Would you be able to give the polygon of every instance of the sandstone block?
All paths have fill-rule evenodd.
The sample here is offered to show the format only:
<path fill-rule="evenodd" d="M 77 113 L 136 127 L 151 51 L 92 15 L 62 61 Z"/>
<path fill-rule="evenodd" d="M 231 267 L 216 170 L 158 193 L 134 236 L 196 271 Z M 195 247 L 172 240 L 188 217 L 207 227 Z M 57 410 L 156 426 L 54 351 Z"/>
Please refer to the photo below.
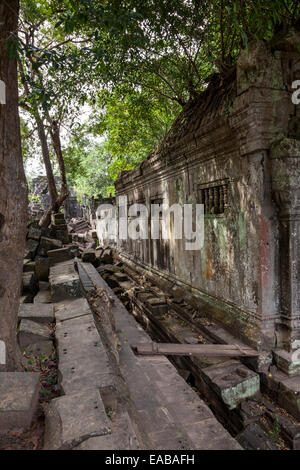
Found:
<path fill-rule="evenodd" d="M 53 342 L 51 341 L 40 341 L 40 342 L 32 344 L 31 344 L 25 348 L 25 353 L 30 356 L 36 356 L 51 357 L 51 356 L 53 352 Z"/>
<path fill-rule="evenodd" d="M 45 325 L 37 323 L 31 320 L 23 319 L 20 324 L 18 337 L 20 346 L 22 349 L 32 344 L 42 341 L 49 341 L 51 338 L 51 331 L 49 327 Z"/>
<path fill-rule="evenodd" d="M 66 450 L 74 448 L 90 437 L 101 436 L 107 435 L 111 433 L 110 423 L 105 411 L 105 409 L 98 390 L 94 389 L 89 389 L 82 392 L 60 397 L 51 401 L 46 410 L 46 425 L 44 450 Z"/>
<path fill-rule="evenodd" d="M 30 239 L 28 240 L 27 240 L 24 254 L 24 258 L 27 259 L 33 260 L 36 254 L 39 244 L 39 242 L 35 240 Z"/>
<path fill-rule="evenodd" d="M 18 428 L 26 428 L 30 426 L 32 419 L 37 407 L 40 387 L 40 373 L 18 372 L 0 372 L 0 434 L 3 434 L 11 430 Z"/>
<path fill-rule="evenodd" d="M 38 254 L 42 256 L 47 256 L 47 252 L 51 250 L 62 248 L 62 243 L 60 240 L 56 239 L 49 238 L 45 237 L 41 237 L 40 245 L 39 247 Z"/>
<path fill-rule="evenodd" d="M 37 279 L 35 273 L 31 272 L 27 272 L 29 273 L 23 273 L 22 280 L 22 293 L 25 294 L 30 293 L 34 295 L 38 290 L 38 286 Z"/>
<path fill-rule="evenodd" d="M 48 251 L 48 256 L 52 261 L 54 263 L 58 263 L 70 260 L 74 258 L 75 257 L 75 253 L 68 247 L 64 248 L 62 248 Z"/>
<path fill-rule="evenodd" d="M 95 262 L 96 259 L 95 252 L 93 249 L 86 249 L 82 254 L 82 260 L 83 262 L 87 262 L 91 263 Z"/>
<path fill-rule="evenodd" d="M 41 257 L 37 257 L 35 260 L 35 270 L 38 281 L 42 281 L 47 282 L 49 277 L 49 272 L 51 260 L 50 259 Z"/>
<path fill-rule="evenodd" d="M 67 299 L 71 297 L 81 297 L 81 291 L 79 277 L 75 269 L 73 261 L 67 261 L 53 266 L 50 270 L 50 282 L 52 301 L 57 302 Z"/>
<path fill-rule="evenodd" d="M 18 317 L 22 320 L 22 319 L 26 319 L 34 321 L 41 323 L 49 323 L 54 322 L 55 317 L 54 316 L 54 309 L 53 305 L 49 304 L 37 303 L 32 304 L 24 304 L 20 305 Z"/>

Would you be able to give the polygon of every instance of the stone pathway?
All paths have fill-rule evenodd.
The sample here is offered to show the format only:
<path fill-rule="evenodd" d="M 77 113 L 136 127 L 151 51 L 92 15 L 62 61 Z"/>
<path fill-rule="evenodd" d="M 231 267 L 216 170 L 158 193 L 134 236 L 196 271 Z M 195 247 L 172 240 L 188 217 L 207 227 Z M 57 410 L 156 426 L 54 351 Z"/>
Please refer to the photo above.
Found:
<path fill-rule="evenodd" d="M 130 415 L 133 426 L 138 430 L 138 435 L 143 437 L 141 444 L 144 448 L 162 450 L 207 449 L 241 449 L 240 445 L 232 438 L 216 419 L 208 407 L 184 380 L 166 357 L 139 357 L 135 355 L 130 347 L 130 343 L 139 342 L 149 342 L 150 338 L 129 313 L 90 263 L 79 263 L 78 268 L 81 280 L 85 289 L 89 290 L 95 287 L 105 289 L 112 302 L 112 311 L 116 325 L 116 330 L 119 341 L 119 356 L 118 367 L 121 375 L 125 382 L 130 397 L 131 411 Z M 97 445 L 94 440 L 93 449 Z"/>

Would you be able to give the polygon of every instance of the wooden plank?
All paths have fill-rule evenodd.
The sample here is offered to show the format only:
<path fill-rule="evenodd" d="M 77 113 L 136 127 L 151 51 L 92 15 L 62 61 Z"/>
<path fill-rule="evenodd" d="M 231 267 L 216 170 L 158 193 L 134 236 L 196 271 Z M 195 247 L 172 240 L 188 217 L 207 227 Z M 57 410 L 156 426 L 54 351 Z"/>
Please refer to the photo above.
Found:
<path fill-rule="evenodd" d="M 168 355 L 191 356 L 231 357 L 258 356 L 258 352 L 250 348 L 237 345 L 204 344 L 184 344 L 162 343 L 148 343 L 132 344 L 131 346 L 134 352 L 139 355 Z"/>

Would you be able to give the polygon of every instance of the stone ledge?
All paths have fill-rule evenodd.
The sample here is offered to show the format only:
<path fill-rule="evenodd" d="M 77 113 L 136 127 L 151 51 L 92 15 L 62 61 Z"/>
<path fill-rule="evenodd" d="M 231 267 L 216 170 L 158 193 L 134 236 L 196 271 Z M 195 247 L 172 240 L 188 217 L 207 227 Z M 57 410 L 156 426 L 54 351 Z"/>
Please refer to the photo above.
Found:
<path fill-rule="evenodd" d="M 54 322 L 54 309 L 52 305 L 48 304 L 38 303 L 33 304 L 21 304 L 19 310 L 18 318 L 22 320 L 23 319 L 31 320 L 36 321 L 40 323 L 50 323 Z"/>
<path fill-rule="evenodd" d="M 57 322 L 62 322 L 80 317 L 89 315 L 92 319 L 92 314 L 88 303 L 85 298 L 81 298 L 77 299 L 74 298 L 69 300 L 69 301 L 61 303 L 54 307 L 55 317 Z"/>
<path fill-rule="evenodd" d="M 46 426 L 44 444 L 44 450 L 65 450 L 72 449 L 88 439 L 97 436 L 103 436 L 111 434 L 111 427 L 98 389 L 89 389 L 82 392 L 60 397 L 51 401 L 46 410 Z"/>

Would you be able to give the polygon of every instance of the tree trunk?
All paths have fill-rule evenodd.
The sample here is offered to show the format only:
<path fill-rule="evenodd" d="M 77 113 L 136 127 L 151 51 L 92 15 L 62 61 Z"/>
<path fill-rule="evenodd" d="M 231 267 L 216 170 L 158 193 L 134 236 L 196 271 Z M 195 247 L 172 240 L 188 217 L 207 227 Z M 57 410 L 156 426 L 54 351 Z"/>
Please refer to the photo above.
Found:
<path fill-rule="evenodd" d="M 52 121 L 51 130 L 50 132 L 53 146 L 54 150 L 56 154 L 59 166 L 62 183 L 61 190 L 61 197 L 66 195 L 67 198 L 68 193 L 66 176 L 65 165 L 65 164 L 62 151 L 60 135 L 60 129 L 58 124 L 56 120 Z"/>
<path fill-rule="evenodd" d="M 42 228 L 46 228 L 49 226 L 51 218 L 51 211 L 58 211 L 57 203 L 58 205 L 58 195 L 52 166 L 50 156 L 47 139 L 44 123 L 40 115 L 37 105 L 30 108 L 26 104 L 25 109 L 31 113 L 35 120 L 37 125 L 38 134 L 41 145 L 43 161 L 45 166 L 47 178 L 48 189 L 50 197 L 50 206 L 41 219 L 39 224 Z M 24 68 L 21 60 L 19 60 L 19 66 L 20 74 L 24 88 L 25 93 L 26 97 L 30 95 L 30 91 L 28 83 L 27 84 Z"/>
<path fill-rule="evenodd" d="M 50 207 L 46 210 L 39 223 L 40 227 L 45 228 L 49 226 L 51 219 L 51 212 L 57 212 L 60 206 L 58 204 L 58 195 L 54 176 L 51 162 L 50 158 L 48 144 L 44 124 L 37 111 L 36 112 L 36 121 L 38 129 L 38 133 L 41 144 L 42 150 L 43 159 L 45 166 L 47 176 L 48 188 L 50 196 Z"/>
<path fill-rule="evenodd" d="M 45 213 L 42 218 L 40 222 L 40 227 L 45 227 L 49 225 L 51 216 L 51 212 L 58 212 L 64 201 L 68 196 L 68 192 L 66 176 L 65 165 L 61 145 L 60 134 L 60 130 L 57 121 L 53 120 L 48 116 L 48 120 L 50 125 L 50 133 L 54 150 L 56 154 L 59 166 L 61 178 L 62 182 L 60 195 L 57 198 L 55 203 L 51 205 L 49 209 Z"/>
<path fill-rule="evenodd" d="M 7 42 L 10 37 L 11 32 L 15 33 L 17 29 L 19 6 L 19 0 L 0 1 L 0 79 L 6 86 L 6 104 L 0 104 L 0 337 L 2 349 L 4 341 L 6 352 L 6 364 L 2 364 L 3 360 L 2 354 L 0 358 L 0 371 L 10 371 L 21 370 L 21 356 L 18 346 L 16 332 L 20 290 L 23 266 L 23 259 L 26 235 L 27 207 L 28 203 L 27 194 L 27 187 L 22 158 L 20 127 L 18 108 L 18 93 L 17 62 L 16 58 L 8 55 Z"/>
<path fill-rule="evenodd" d="M 44 124 L 37 112 L 36 120 L 40 142 L 41 144 L 43 159 L 46 171 L 48 186 L 49 193 L 50 197 L 51 205 L 55 203 L 57 199 L 58 195 L 54 176 L 51 162 L 46 134 Z"/>

